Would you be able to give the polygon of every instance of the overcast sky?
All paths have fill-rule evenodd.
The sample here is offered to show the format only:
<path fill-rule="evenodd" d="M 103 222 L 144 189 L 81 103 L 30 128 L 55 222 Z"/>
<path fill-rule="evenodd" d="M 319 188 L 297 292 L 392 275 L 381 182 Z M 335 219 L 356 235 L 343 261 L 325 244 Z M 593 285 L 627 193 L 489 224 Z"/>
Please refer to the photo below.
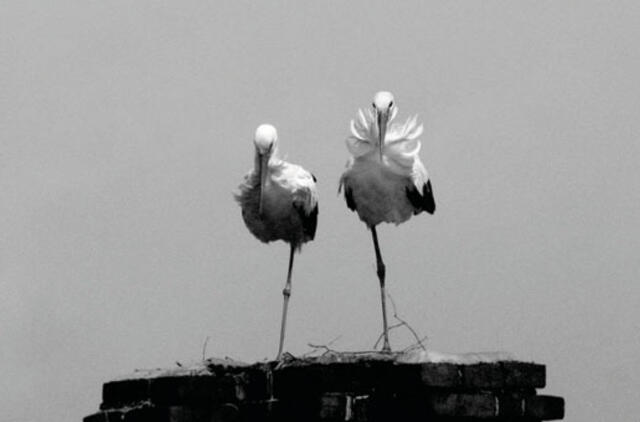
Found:
<path fill-rule="evenodd" d="M 332 347 L 342 350 L 370 349 L 380 332 L 379 294 L 370 234 L 335 192 L 348 155 L 344 143 L 351 119 L 380 89 L 394 92 L 400 120 L 417 113 L 425 126 L 421 156 L 430 173 L 438 207 L 435 216 L 423 214 L 398 227 L 386 225 L 378 229 L 390 288 L 401 316 L 428 339 L 428 348 L 444 352 L 506 351 L 547 365 L 548 393 L 567 398 L 567 422 L 637 419 L 640 400 L 640 259 L 640 143 L 640 7 L 636 1 L 420 2 L 266 2 L 58 1 L 2 2 L 0 17 L 0 411 L 7 422 L 74 421 L 98 409 L 102 383 L 137 368 L 166 367 L 201 358 L 203 340 L 210 336 L 206 355 L 251 361 L 275 357 L 288 249 L 286 243 L 262 244 L 247 232 L 231 194 L 253 162 L 252 135 L 258 124 L 269 122 L 278 127 L 281 153 L 312 171 L 319 179 L 320 213 L 316 241 L 305 246 L 295 265 L 286 350 L 298 355 L 308 351 L 307 343 L 326 343 L 340 336 Z M 412 343 L 410 332 L 393 330 L 392 345 L 399 349 Z"/>

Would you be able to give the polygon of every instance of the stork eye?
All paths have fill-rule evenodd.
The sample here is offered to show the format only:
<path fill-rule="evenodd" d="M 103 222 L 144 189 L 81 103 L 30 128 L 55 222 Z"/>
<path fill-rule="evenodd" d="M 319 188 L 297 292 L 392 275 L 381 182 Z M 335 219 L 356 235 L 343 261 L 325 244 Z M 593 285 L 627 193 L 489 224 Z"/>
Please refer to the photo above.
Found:
<path fill-rule="evenodd" d="M 392 100 L 389 104 L 389 108 L 392 108 L 394 103 Z"/>

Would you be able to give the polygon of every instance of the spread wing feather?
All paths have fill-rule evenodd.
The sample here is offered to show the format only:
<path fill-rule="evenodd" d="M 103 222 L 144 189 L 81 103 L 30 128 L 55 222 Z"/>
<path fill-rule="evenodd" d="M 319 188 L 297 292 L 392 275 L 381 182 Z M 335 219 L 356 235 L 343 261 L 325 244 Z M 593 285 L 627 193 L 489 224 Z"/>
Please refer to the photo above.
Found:
<path fill-rule="evenodd" d="M 429 179 L 422 187 L 422 193 L 417 189 L 415 185 L 408 186 L 406 189 L 407 196 L 414 208 L 414 214 L 418 214 L 424 210 L 430 214 L 434 214 L 436 206 L 430 181 Z"/>

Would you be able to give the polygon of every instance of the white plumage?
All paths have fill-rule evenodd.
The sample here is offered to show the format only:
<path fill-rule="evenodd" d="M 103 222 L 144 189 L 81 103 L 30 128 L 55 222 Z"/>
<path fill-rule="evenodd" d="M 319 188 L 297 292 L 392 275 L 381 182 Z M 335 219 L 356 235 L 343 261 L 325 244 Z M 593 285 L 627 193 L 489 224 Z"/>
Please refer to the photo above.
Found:
<path fill-rule="evenodd" d="M 407 220 L 413 215 L 425 211 L 432 213 L 436 210 L 428 174 L 418 155 L 422 144 L 417 138 L 423 133 L 423 126 L 417 124 L 416 116 L 410 118 L 403 124 L 393 123 L 398 110 L 390 99 L 390 114 L 387 122 L 386 135 L 382 145 L 380 144 L 377 114 L 377 109 L 359 110 L 357 119 L 351 121 L 351 135 L 346 141 L 347 147 L 352 156 L 347 163 L 347 167 L 340 180 L 340 189 L 344 189 L 345 198 L 350 209 L 357 212 L 361 220 L 371 227 L 383 222 L 399 224 Z"/>
<path fill-rule="evenodd" d="M 318 197 L 314 178 L 310 173 L 300 166 L 283 161 L 273 156 L 268 165 L 267 179 L 263 194 L 263 212 L 260 216 L 259 207 L 261 186 L 259 173 L 253 170 L 246 176 L 244 181 L 239 187 L 240 192 L 236 196 L 237 201 L 241 205 L 243 218 L 247 227 L 254 236 L 263 242 L 282 240 L 293 245 L 299 250 L 304 242 L 313 240 L 317 223 Z"/>
<path fill-rule="evenodd" d="M 355 212 L 371 231 L 375 250 L 378 276 L 380 282 L 383 319 L 383 351 L 390 351 L 386 310 L 385 279 L 385 268 L 380 251 L 376 229 L 376 225 L 383 222 L 399 224 L 408 220 L 411 216 L 425 211 L 431 214 L 435 213 L 435 202 L 428 174 L 418 155 L 422 143 L 417 139 L 423 132 L 423 125 L 418 125 L 416 116 L 410 118 L 403 124 L 394 123 L 397 112 L 392 93 L 382 91 L 375 95 L 371 109 L 359 110 L 357 118 L 351 121 L 351 136 L 345 141 L 351 156 L 341 177 L 339 189 L 343 189 L 348 208 Z"/>
<path fill-rule="evenodd" d="M 254 138 L 255 150 L 254 167 L 245 177 L 234 197 L 241 207 L 243 219 L 247 227 L 254 236 L 263 242 L 282 240 L 290 244 L 290 253 L 287 280 L 283 293 L 284 300 L 278 359 L 282 353 L 286 323 L 288 301 L 291 294 L 291 275 L 295 250 L 300 251 L 302 244 L 314 239 L 317 225 L 318 207 L 318 196 L 314 176 L 302 167 L 279 159 L 277 155 L 277 132 L 273 126 L 265 124 L 258 127 Z"/>

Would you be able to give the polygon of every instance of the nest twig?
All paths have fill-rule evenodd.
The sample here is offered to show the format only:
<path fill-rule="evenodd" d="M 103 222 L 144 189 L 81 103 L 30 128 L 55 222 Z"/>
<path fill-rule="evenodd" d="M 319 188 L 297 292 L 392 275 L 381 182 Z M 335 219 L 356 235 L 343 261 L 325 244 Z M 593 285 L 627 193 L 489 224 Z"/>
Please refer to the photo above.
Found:
<path fill-rule="evenodd" d="M 392 306 L 393 314 L 394 318 L 399 321 L 398 323 L 388 327 L 388 331 L 397 328 L 404 326 L 410 331 L 416 340 L 416 343 L 404 349 L 403 348 L 403 353 L 409 351 L 419 347 L 426 352 L 426 348 L 423 341 L 427 339 L 427 336 L 420 338 L 417 333 L 409 323 L 408 323 L 398 315 L 396 304 L 391 295 L 387 291 L 387 296 L 389 299 Z M 374 345 L 373 348 L 376 349 L 383 338 L 384 334 L 385 333 L 381 333 Z"/>

